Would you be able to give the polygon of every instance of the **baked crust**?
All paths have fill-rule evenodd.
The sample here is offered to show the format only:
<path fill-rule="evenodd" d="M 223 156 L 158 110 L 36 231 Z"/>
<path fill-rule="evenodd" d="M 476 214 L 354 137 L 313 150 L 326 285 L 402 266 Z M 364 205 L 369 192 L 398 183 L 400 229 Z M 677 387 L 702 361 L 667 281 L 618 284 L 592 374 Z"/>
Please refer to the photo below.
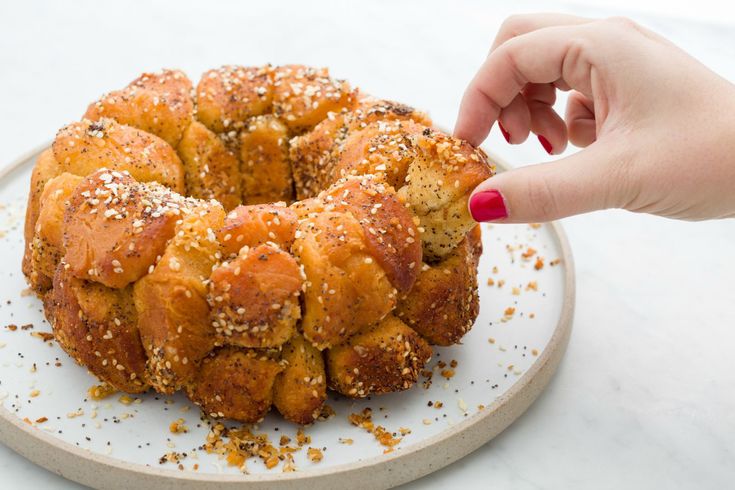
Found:
<path fill-rule="evenodd" d="M 274 243 L 283 249 L 289 249 L 294 240 L 297 224 L 297 216 L 293 209 L 286 207 L 284 202 L 280 204 L 265 204 L 246 206 L 240 206 L 228 213 L 223 227 L 216 232 L 219 241 L 226 256 L 238 254 L 243 246 L 253 247 L 270 242 Z"/>
<path fill-rule="evenodd" d="M 192 120 L 194 105 L 191 95 L 192 91 L 192 83 L 181 70 L 163 70 L 156 73 L 144 73 L 123 89 L 110 92 L 88 106 L 83 118 L 92 121 L 98 121 L 104 118 L 113 119 L 122 124 L 137 128 L 157 136 L 175 148 L 181 139 L 184 132 Z"/>
<path fill-rule="evenodd" d="M 367 251 L 362 226 L 351 214 L 326 211 L 304 219 L 299 224 L 292 249 L 296 258 L 303 267 L 307 279 L 304 290 L 304 311 L 301 325 L 304 336 L 321 350 L 343 343 L 348 337 L 366 327 L 379 321 L 394 308 L 397 295 L 385 272 Z"/>
<path fill-rule="evenodd" d="M 346 179 L 327 189 L 320 197 L 326 210 L 350 214 L 357 219 L 362 227 L 365 240 L 366 251 L 378 262 L 395 288 L 400 292 L 405 292 L 411 289 L 415 281 L 421 257 L 421 246 L 418 229 L 409 210 L 392 188 L 381 183 L 380 178 L 371 175 Z"/>
<path fill-rule="evenodd" d="M 304 279 L 301 269 L 292 255 L 273 244 L 263 244 L 252 248 L 244 246 L 239 255 L 216 268 L 210 276 L 208 300 L 211 308 L 211 318 L 219 343 L 260 348 L 281 346 L 296 333 L 296 325 L 301 316 L 299 298 Z"/>
<path fill-rule="evenodd" d="M 141 182 L 157 182 L 181 194 L 185 189 L 184 170 L 179 157 L 171 146 L 156 136 L 139 129 L 121 124 L 111 119 L 103 118 L 98 121 L 83 120 L 66 126 L 59 131 L 52 145 L 54 156 L 60 167 L 60 171 L 85 176 L 101 168 L 106 168 L 117 171 L 128 171 L 132 177 Z"/>
<path fill-rule="evenodd" d="M 310 129 L 326 118 L 329 113 L 339 112 L 342 108 L 352 108 L 356 102 L 356 92 L 352 90 L 348 83 L 342 80 L 333 79 L 326 68 L 317 68 L 300 65 L 285 65 L 275 69 L 273 73 L 273 113 L 281 119 L 291 131 L 298 134 Z"/>
<path fill-rule="evenodd" d="M 270 112 L 272 106 L 273 96 L 272 76 L 273 68 L 269 65 L 258 67 L 246 67 L 230 65 L 226 65 L 219 68 L 207 71 L 203 75 L 196 89 L 197 105 L 197 118 L 210 129 L 216 133 L 221 133 L 240 129 L 249 118 Z"/>
<path fill-rule="evenodd" d="M 135 181 L 129 174 L 102 169 L 92 173 L 78 184 L 71 195 L 64 217 L 64 236 L 65 260 L 71 271 L 78 278 L 97 281 L 109 287 L 121 288 L 143 277 L 159 255 L 163 253 L 168 241 L 173 235 L 176 224 L 187 204 L 185 199 L 157 183 L 143 184 Z"/>
<path fill-rule="evenodd" d="M 97 283 L 76 278 L 62 261 L 54 274 L 53 287 L 45 297 L 44 304 L 45 313 L 53 328 L 55 338 L 63 349 L 79 363 L 99 378 L 119 390 L 131 393 L 143 392 L 147 390 L 146 356 L 141 343 L 138 327 L 137 314 L 132 296 L 132 288 L 112 289 Z"/>
<path fill-rule="evenodd" d="M 273 387 L 277 376 L 282 370 L 281 364 L 266 353 L 259 353 L 253 350 L 225 347 L 214 352 L 202 361 L 194 379 L 186 388 L 189 398 L 201 407 L 204 412 L 213 418 L 224 417 L 251 423 L 257 422 L 263 419 L 270 409 L 273 401 Z"/>
<path fill-rule="evenodd" d="M 364 127 L 351 131 L 335 151 L 332 164 L 325 176 L 329 183 L 350 175 L 372 175 L 382 180 L 395 188 L 399 188 L 404 185 L 409 167 L 416 157 L 417 150 L 414 146 L 415 136 L 422 133 L 426 126 L 409 119 L 405 120 L 397 119 L 392 121 L 374 121 Z"/>
<path fill-rule="evenodd" d="M 416 282 L 410 292 L 400 299 L 394 313 L 432 344 L 444 346 L 459 343 L 472 326 L 479 312 L 479 297 L 477 287 L 477 267 L 482 248 L 479 225 L 472 229 L 465 239 L 455 249 L 452 254 L 435 264 L 424 264 Z"/>
<path fill-rule="evenodd" d="M 279 412 L 287 419 L 297 424 L 308 424 L 313 422 L 319 417 L 323 405 L 327 397 L 327 377 L 322 353 L 297 333 L 284 345 L 282 350 L 283 370 L 276 379 L 274 386 L 274 403 Z"/>
<path fill-rule="evenodd" d="M 40 153 L 32 172 L 29 194 L 27 204 L 24 231 L 25 248 L 22 263 L 22 270 L 30 285 L 38 294 L 42 294 L 52 286 L 52 275 L 45 274 L 33 267 L 32 254 L 32 246 L 34 239 L 36 225 L 41 205 L 41 196 L 47 182 L 61 173 L 60 167 L 54 157 L 53 152 L 50 148 Z"/>
<path fill-rule="evenodd" d="M 360 398 L 372 395 L 400 391 L 410 388 L 417 380 L 421 369 L 430 359 L 432 351 L 428 343 L 418 334 L 395 316 L 389 315 L 382 321 L 353 336 L 346 342 L 327 351 L 326 355 L 329 377 L 329 387 L 347 396 Z"/>
<path fill-rule="evenodd" d="M 63 236 L 64 230 L 64 215 L 74 190 L 84 178 L 67 173 L 64 173 L 48 181 L 40 198 L 40 210 L 34 232 L 31 252 L 32 268 L 40 274 L 50 278 L 54 276 L 56 269 L 64 254 Z"/>
<path fill-rule="evenodd" d="M 288 150 L 289 128 L 274 115 L 263 115 L 252 118 L 243 129 L 239 139 L 243 197 L 243 203 L 248 204 L 256 204 L 283 201 L 291 201 L 293 197 L 293 183 L 291 163 L 289 157 Z"/>
<path fill-rule="evenodd" d="M 239 175 L 239 162 L 237 158 L 216 135 L 200 122 L 193 121 L 184 132 L 177 149 L 183 163 L 185 175 L 187 195 L 201 199 L 217 199 L 228 211 L 240 204 L 241 182 Z"/>
<path fill-rule="evenodd" d="M 357 107 L 351 110 L 345 109 L 328 117 L 315 126 L 313 130 L 294 138 L 290 143 L 290 153 L 296 186 L 297 198 L 302 199 L 315 196 L 330 184 L 342 176 L 339 171 L 335 171 L 335 163 L 346 140 L 356 132 L 375 122 L 412 121 L 427 126 L 431 126 L 431 121 L 427 115 L 408 106 L 394 102 L 363 97 L 358 100 Z M 353 163 L 360 163 L 361 158 Z"/>
<path fill-rule="evenodd" d="M 201 202 L 189 211 L 176 226 L 174 235 L 158 262 L 149 273 L 135 283 L 134 298 L 139 317 L 139 327 L 142 341 L 148 357 L 148 369 L 152 386 L 157 390 L 166 393 L 171 393 L 181 388 L 196 375 L 199 363 L 213 348 L 215 333 L 210 321 L 210 310 L 207 300 L 207 284 L 212 268 L 218 261 L 219 247 L 212 230 L 222 226 L 225 213 L 221 205 L 214 202 Z"/>

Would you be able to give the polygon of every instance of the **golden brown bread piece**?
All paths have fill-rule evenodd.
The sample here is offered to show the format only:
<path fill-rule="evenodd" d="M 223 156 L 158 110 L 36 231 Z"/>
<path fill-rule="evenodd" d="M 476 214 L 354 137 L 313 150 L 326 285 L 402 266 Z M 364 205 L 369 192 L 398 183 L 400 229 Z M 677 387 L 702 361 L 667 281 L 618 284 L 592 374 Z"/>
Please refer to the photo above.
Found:
<path fill-rule="evenodd" d="M 178 70 L 163 70 L 156 73 L 144 73 L 123 89 L 108 93 L 90 105 L 84 115 L 84 119 L 95 121 L 105 118 L 114 119 L 119 123 L 134 127 L 157 136 L 175 148 L 192 119 L 194 104 L 191 96 L 192 88 L 191 82 L 184 73 Z"/>
<path fill-rule="evenodd" d="M 144 392 L 147 388 L 146 356 L 141 344 L 137 323 L 137 316 L 132 297 L 132 287 L 112 289 L 99 284 L 75 278 L 62 261 L 54 276 L 53 289 L 46 295 L 44 303 L 45 312 L 53 328 L 56 339 L 66 352 L 95 375 L 115 388 L 130 393 Z"/>
<path fill-rule="evenodd" d="M 493 170 L 488 163 L 484 153 L 474 148 L 468 143 L 427 128 L 415 140 L 417 156 L 409 167 L 405 185 L 398 190 L 399 196 L 404 198 L 419 219 L 422 233 L 424 260 L 428 262 L 436 261 L 449 254 L 475 225 L 467 206 L 469 196 L 474 188 L 492 175 Z"/>
<path fill-rule="evenodd" d="M 422 253 L 418 230 L 411 213 L 392 188 L 381 183 L 379 178 L 370 175 L 346 179 L 330 187 L 319 196 L 319 200 L 325 203 L 324 210 L 349 213 L 359 221 L 363 229 L 367 251 L 382 267 L 393 285 L 400 292 L 405 292 L 411 289 L 417 276 Z"/>
<path fill-rule="evenodd" d="M 219 343 L 247 347 L 278 347 L 290 339 L 296 330 L 296 323 L 301 317 L 299 297 L 304 280 L 301 269 L 293 256 L 273 244 L 263 244 L 252 248 L 245 246 L 237 257 L 220 265 L 210 276 L 208 300 L 210 304 L 212 323 L 216 331 Z"/>
<path fill-rule="evenodd" d="M 243 246 L 254 247 L 271 241 L 284 249 L 289 249 L 293 242 L 297 224 L 297 217 L 295 212 L 290 208 L 282 204 L 259 204 L 261 205 L 240 206 L 228 213 L 223 227 L 216 231 L 217 237 L 221 244 L 225 256 L 237 254 Z"/>
<path fill-rule="evenodd" d="M 22 270 L 32 288 L 40 294 L 51 287 L 52 277 L 34 270 L 32 262 L 32 245 L 36 224 L 40 210 L 41 196 L 47 182 L 61 173 L 60 168 L 53 155 L 53 151 L 49 148 L 40 154 L 32 171 L 24 228 L 25 249 L 22 264 Z"/>
<path fill-rule="evenodd" d="M 307 279 L 304 291 L 302 329 L 304 336 L 321 350 L 339 344 L 353 334 L 385 317 L 394 308 L 398 295 L 383 269 L 368 252 L 362 226 L 350 213 L 323 212 L 300 221 L 292 249 L 296 258 L 303 267 Z"/>
<path fill-rule="evenodd" d="M 416 382 L 420 371 L 429 360 L 432 353 L 431 347 L 422 337 L 395 316 L 389 315 L 381 322 L 351 337 L 348 341 L 327 351 L 326 356 L 330 388 L 350 397 L 364 397 L 374 394 L 388 393 L 408 389 Z"/>
<path fill-rule="evenodd" d="M 477 267 L 482 248 L 479 224 L 467 236 L 454 251 L 440 262 L 430 265 L 425 263 L 415 284 L 408 294 L 400 298 L 394 314 L 432 344 L 445 346 L 458 343 L 466 332 L 472 327 L 479 311 L 479 298 L 477 288 Z"/>
<path fill-rule="evenodd" d="M 299 424 L 308 424 L 313 422 L 317 419 L 326 400 L 327 377 L 322 353 L 308 342 L 300 335 L 296 334 L 288 343 L 283 346 L 282 353 L 282 362 L 284 369 L 276 379 L 274 387 L 274 404 L 278 410 L 286 419 Z"/>
<path fill-rule="evenodd" d="M 228 211 L 240 204 L 241 184 L 239 173 L 239 162 L 236 156 L 226 148 L 225 144 L 216 135 L 200 122 L 194 121 L 186 129 L 177 148 L 178 153 L 182 160 L 185 173 L 187 195 L 201 199 L 217 199 Z"/>
<path fill-rule="evenodd" d="M 187 387 L 187 393 L 191 400 L 200 405 L 205 413 L 214 418 L 221 417 L 231 418 L 243 422 L 252 423 L 260 421 L 269 411 L 273 400 L 273 386 L 277 375 L 282 369 L 281 365 L 266 353 L 259 353 L 253 350 L 225 347 L 214 352 L 203 360 L 194 380 Z"/>
<path fill-rule="evenodd" d="M 135 283 L 134 298 L 139 317 L 139 326 L 142 342 L 148 356 L 148 369 L 152 386 L 160 392 L 172 393 L 192 379 L 198 370 L 199 361 L 210 352 L 214 345 L 214 330 L 210 321 L 210 310 L 206 299 L 208 278 L 220 255 L 219 246 L 212 230 L 222 226 L 225 213 L 221 205 L 211 202 L 200 202 L 176 225 L 174 237 L 169 241 L 161 258 L 149 273 Z"/>
<path fill-rule="evenodd" d="M 26 252 L 24 256 L 23 269 L 33 288 L 39 293 L 49 288 L 51 278 L 32 270 L 30 250 L 39 210 L 38 202 L 46 182 L 51 178 L 64 172 L 68 172 L 75 175 L 85 176 L 103 167 L 119 171 L 127 170 L 137 179 L 142 182 L 157 181 L 179 192 L 184 191 L 184 175 L 183 168 L 178 156 L 166 142 L 153 135 L 141 130 L 120 124 L 111 119 L 102 118 L 98 121 L 85 120 L 71 124 L 60 130 L 50 149 L 42 153 L 33 171 L 25 226 L 26 244 Z"/>
<path fill-rule="evenodd" d="M 129 174 L 102 169 L 89 175 L 75 189 L 69 200 L 64 219 L 64 236 L 65 260 L 75 277 L 99 282 L 109 287 L 121 288 L 143 277 L 159 255 L 163 254 L 167 241 L 173 236 L 175 226 L 187 204 L 187 200 L 156 183 L 145 184 L 136 182 Z"/>
<path fill-rule="evenodd" d="M 273 73 L 273 113 L 280 118 L 291 131 L 297 134 L 312 128 L 326 117 L 331 112 L 338 112 L 344 108 L 352 108 L 356 102 L 356 92 L 352 90 L 347 82 L 333 79 L 329 75 L 328 68 L 316 68 L 299 65 L 285 65 L 275 69 Z"/>
<path fill-rule="evenodd" d="M 220 133 L 239 130 L 249 118 L 270 112 L 273 98 L 273 89 L 271 80 L 273 68 L 269 65 L 258 67 L 247 67 L 227 65 L 216 69 L 210 70 L 204 73 L 196 89 L 197 109 L 197 118 L 215 133 Z"/>
<path fill-rule="evenodd" d="M 369 124 L 363 128 L 353 130 L 345 139 L 333 157 L 333 161 L 327 172 L 323 174 L 328 184 L 348 175 L 374 175 L 395 188 L 399 188 L 404 185 L 409 166 L 416 157 L 416 149 L 413 144 L 416 135 L 421 134 L 426 127 L 411 120 L 398 120 L 392 121 L 377 121 Z"/>
<path fill-rule="evenodd" d="M 345 140 L 355 132 L 360 131 L 370 124 L 380 121 L 384 123 L 395 121 L 411 121 L 426 126 L 431 126 L 431 121 L 426 114 L 405 105 L 390 101 L 362 98 L 353 110 L 345 109 L 322 120 L 313 130 L 292 139 L 289 150 L 296 184 L 297 198 L 302 199 L 315 196 L 323 189 L 341 177 L 339 170 L 335 171 L 335 161 L 338 157 Z M 349 162 L 346 156 L 342 161 Z M 354 162 L 362 161 L 362 157 Z"/>
<path fill-rule="evenodd" d="M 36 224 L 31 253 L 33 270 L 47 277 L 53 277 L 57 266 L 64 254 L 63 238 L 64 228 L 64 214 L 72 194 L 83 178 L 68 173 L 64 173 L 48 181 L 40 198 L 41 207 Z"/>
<path fill-rule="evenodd" d="M 293 184 L 291 164 L 288 153 L 288 141 L 289 135 L 287 126 L 273 115 L 263 115 L 250 119 L 240 135 L 239 139 L 242 182 L 243 202 L 247 204 L 254 204 L 293 200 Z"/>
<path fill-rule="evenodd" d="M 101 168 L 107 168 L 118 171 L 127 171 L 139 182 L 158 182 L 180 193 L 184 191 L 184 173 L 182 164 L 172 147 L 163 140 L 147 132 L 103 118 L 98 121 L 83 120 L 66 126 L 59 131 L 52 145 L 54 156 L 60 167 L 61 172 L 68 172 L 78 175 L 85 176 Z"/>

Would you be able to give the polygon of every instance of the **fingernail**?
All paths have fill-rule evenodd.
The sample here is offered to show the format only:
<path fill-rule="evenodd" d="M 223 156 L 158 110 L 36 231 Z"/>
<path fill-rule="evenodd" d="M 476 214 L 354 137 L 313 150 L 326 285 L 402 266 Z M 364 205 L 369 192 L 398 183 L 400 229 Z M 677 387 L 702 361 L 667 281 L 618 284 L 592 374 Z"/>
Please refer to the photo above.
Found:
<path fill-rule="evenodd" d="M 510 143 L 510 135 L 508 132 L 498 120 L 498 126 L 502 134 L 507 142 Z"/>
<path fill-rule="evenodd" d="M 508 215 L 504 200 L 499 191 L 495 190 L 485 190 L 473 194 L 470 199 L 469 206 L 471 214 L 474 220 L 478 222 L 486 222 L 506 218 Z"/>
<path fill-rule="evenodd" d="M 547 153 L 551 155 L 552 153 L 552 146 L 548 140 L 543 136 L 541 135 L 537 135 L 538 139 L 541 144 Z"/>

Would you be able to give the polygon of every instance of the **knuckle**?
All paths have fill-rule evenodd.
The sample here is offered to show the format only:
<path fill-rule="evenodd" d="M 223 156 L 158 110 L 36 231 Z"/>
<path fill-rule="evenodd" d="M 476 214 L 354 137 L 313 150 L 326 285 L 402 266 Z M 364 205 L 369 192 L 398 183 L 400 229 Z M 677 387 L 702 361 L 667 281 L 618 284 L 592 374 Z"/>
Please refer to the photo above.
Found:
<path fill-rule="evenodd" d="M 512 41 L 505 44 L 499 49 L 498 55 L 502 57 L 503 63 L 513 77 L 514 82 L 517 86 L 521 87 L 525 85 L 527 81 L 525 76 L 522 73 L 517 56 L 518 56 L 518 52 L 514 47 L 515 45 Z"/>
<path fill-rule="evenodd" d="M 621 16 L 615 16 L 604 19 L 603 22 L 612 27 L 618 29 L 630 32 L 631 31 L 640 32 L 641 28 L 639 24 L 627 17 Z"/>
<path fill-rule="evenodd" d="M 588 39 L 582 36 L 575 36 L 568 40 L 566 56 L 565 55 L 564 62 L 563 71 L 567 70 L 568 67 L 572 67 L 583 66 L 583 60 L 587 59 L 587 54 L 590 50 Z"/>
<path fill-rule="evenodd" d="M 513 14 L 505 19 L 501 25 L 500 32 L 507 38 L 512 38 L 517 36 L 526 31 L 529 24 L 529 16 L 521 14 Z"/>

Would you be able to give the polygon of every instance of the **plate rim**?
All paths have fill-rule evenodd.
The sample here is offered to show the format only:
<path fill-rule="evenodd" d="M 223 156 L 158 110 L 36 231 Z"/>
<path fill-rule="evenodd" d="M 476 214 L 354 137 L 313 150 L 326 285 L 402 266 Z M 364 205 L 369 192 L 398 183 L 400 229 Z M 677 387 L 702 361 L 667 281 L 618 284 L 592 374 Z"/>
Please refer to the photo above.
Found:
<path fill-rule="evenodd" d="M 411 481 L 455 462 L 491 440 L 521 416 L 547 386 L 565 353 L 571 332 L 575 308 L 576 288 L 574 260 L 566 234 L 558 221 L 547 222 L 561 251 L 565 275 L 561 314 L 548 344 L 533 363 L 506 392 L 482 410 L 432 436 L 394 452 L 326 468 L 288 473 L 226 474 L 185 472 L 123 461 L 112 456 L 92 452 L 57 438 L 24 422 L 4 406 L 0 404 L 0 442 L 35 464 L 72 481 L 93 487 L 124 488 L 145 483 L 145 488 L 232 488 L 246 485 L 253 488 L 292 489 L 311 483 L 323 488 L 343 488 L 344 479 L 349 477 L 355 488 L 387 488 Z M 50 147 L 50 141 L 24 153 L 0 170 L 0 183 L 13 172 L 34 161 L 41 152 Z M 497 168 L 504 171 L 514 168 L 495 153 L 482 148 Z M 385 471 L 374 472 L 375 467 Z"/>

